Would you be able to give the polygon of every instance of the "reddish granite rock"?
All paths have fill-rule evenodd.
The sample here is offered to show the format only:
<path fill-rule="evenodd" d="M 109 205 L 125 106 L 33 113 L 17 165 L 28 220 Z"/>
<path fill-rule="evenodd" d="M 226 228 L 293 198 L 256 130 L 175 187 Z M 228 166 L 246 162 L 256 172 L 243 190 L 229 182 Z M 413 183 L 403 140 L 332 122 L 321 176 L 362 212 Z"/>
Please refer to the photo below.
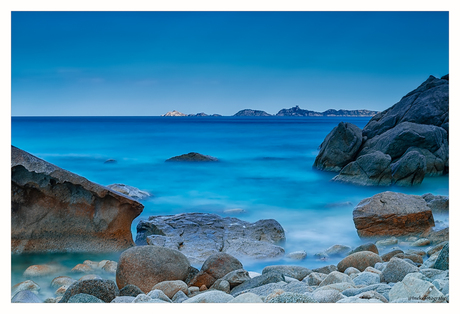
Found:
<path fill-rule="evenodd" d="M 131 232 L 131 222 L 143 211 L 143 205 L 132 199 L 122 194 L 90 181 L 78 175 L 60 168 L 13 146 L 12 145 L 11 166 L 11 239 L 12 253 L 41 252 L 107 252 L 120 251 L 134 245 Z"/>
<path fill-rule="evenodd" d="M 353 211 L 353 218 L 359 237 L 366 237 L 393 236 L 399 236 L 413 234 L 420 234 L 435 225 L 431 210 L 421 196 L 409 195 L 390 191 L 377 194 L 360 202 Z"/>
<path fill-rule="evenodd" d="M 210 256 L 204 263 L 200 271 L 190 282 L 189 286 L 196 286 L 200 287 L 205 284 L 209 288 L 216 280 L 221 278 L 233 270 L 241 269 L 244 267 L 239 260 L 232 256 L 226 253 L 217 253 Z"/>
<path fill-rule="evenodd" d="M 130 248 L 122 253 L 119 260 L 116 275 L 116 283 L 120 289 L 129 284 L 137 286 L 146 294 L 151 291 L 154 286 L 159 283 L 164 281 L 179 280 L 184 280 L 188 274 L 190 264 L 186 257 L 178 251 L 166 248 L 148 245 Z"/>

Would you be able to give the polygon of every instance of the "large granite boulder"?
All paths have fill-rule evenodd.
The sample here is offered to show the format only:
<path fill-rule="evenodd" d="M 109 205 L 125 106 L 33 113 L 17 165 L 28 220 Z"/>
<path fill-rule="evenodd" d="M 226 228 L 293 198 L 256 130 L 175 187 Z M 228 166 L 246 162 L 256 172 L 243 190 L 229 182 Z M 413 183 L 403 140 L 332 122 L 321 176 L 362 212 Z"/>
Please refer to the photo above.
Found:
<path fill-rule="evenodd" d="M 355 162 L 351 162 L 345 166 L 339 174 L 331 180 L 335 181 L 367 186 L 378 185 L 387 186 L 391 185 L 392 180 L 391 171 L 391 156 L 378 151 L 372 153 L 358 157 Z"/>
<path fill-rule="evenodd" d="M 156 246 L 141 246 L 131 248 L 123 252 L 120 257 L 116 273 L 116 282 L 119 290 L 129 284 L 134 285 L 141 289 L 145 293 L 150 292 L 154 286 L 160 282 L 176 280 L 185 280 L 189 272 L 190 263 L 184 255 L 178 251 Z"/>
<path fill-rule="evenodd" d="M 346 165 L 353 160 L 359 149 L 362 143 L 362 131 L 356 126 L 350 123 L 346 123 L 340 122 L 338 126 L 333 129 L 326 137 L 320 147 L 320 151 L 314 162 L 314 167 L 321 170 L 330 171 L 339 171 Z"/>
<path fill-rule="evenodd" d="M 186 213 L 177 215 L 157 216 L 152 216 L 147 220 L 141 220 L 137 227 L 136 245 L 143 245 L 148 244 L 178 250 L 186 256 L 192 264 L 200 264 L 213 254 L 221 252 L 227 253 L 239 258 L 263 259 L 283 257 L 285 251 L 279 244 L 285 240 L 284 230 L 278 222 L 272 219 L 258 221 L 251 223 L 231 217 L 223 218 L 215 214 L 199 213 Z"/>
<path fill-rule="evenodd" d="M 377 263 L 381 263 L 382 261 L 381 257 L 373 252 L 367 251 L 360 251 L 362 252 L 357 252 L 349 255 L 343 259 L 337 264 L 337 268 L 339 272 L 345 272 L 346 268 L 353 267 L 357 269 L 362 272 L 368 267 L 373 267 Z"/>
<path fill-rule="evenodd" d="M 368 138 L 372 138 L 377 135 L 381 134 L 392 128 L 397 124 L 405 121 L 420 124 L 440 126 L 448 122 L 449 90 L 449 80 L 444 78 L 439 79 L 431 76 L 425 81 L 419 87 L 406 95 L 397 103 L 388 109 L 374 116 L 363 129 L 363 135 Z"/>
<path fill-rule="evenodd" d="M 413 234 L 421 234 L 434 226 L 434 220 L 431 210 L 421 196 L 410 195 L 388 191 L 374 195 L 361 201 L 356 207 L 353 212 L 353 220 L 359 236 L 364 237 L 399 236 Z"/>
<path fill-rule="evenodd" d="M 127 196 L 92 182 L 78 175 L 60 168 L 13 146 L 12 145 L 11 168 L 11 241 L 12 253 L 47 252 L 108 252 L 124 250 L 134 245 L 131 232 L 131 222 L 143 211 L 143 205 Z"/>
<path fill-rule="evenodd" d="M 448 112 L 449 104 L 449 89 L 448 81 L 445 77 L 438 79 L 431 76 L 421 86 L 404 97 L 392 107 L 374 116 L 359 134 L 363 143 L 359 146 L 353 146 L 351 133 L 342 123 L 331 132 L 320 146 L 320 151 L 313 166 L 321 170 L 332 171 L 341 171 L 339 175 L 333 178 L 334 181 L 362 185 L 378 185 L 387 186 L 393 184 L 404 186 L 420 185 L 425 176 L 438 176 L 448 172 L 449 168 L 448 140 L 449 120 Z M 345 153 L 336 152 L 335 147 L 338 152 L 342 149 Z"/>

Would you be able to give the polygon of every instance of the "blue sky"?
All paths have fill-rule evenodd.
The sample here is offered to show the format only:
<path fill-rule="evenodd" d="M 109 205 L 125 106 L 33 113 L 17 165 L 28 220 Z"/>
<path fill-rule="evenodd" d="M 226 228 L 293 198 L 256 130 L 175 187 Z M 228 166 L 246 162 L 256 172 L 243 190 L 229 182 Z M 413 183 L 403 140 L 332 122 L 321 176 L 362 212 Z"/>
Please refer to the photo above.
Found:
<path fill-rule="evenodd" d="M 264 110 L 271 113 L 297 105 L 305 109 L 320 111 L 331 109 L 361 109 L 384 110 L 422 83 L 430 74 L 439 77 L 449 72 L 448 12 L 12 12 L 12 116 L 65 115 L 160 115 L 174 109 L 186 113 L 204 112 L 231 115 L 244 108 Z"/>

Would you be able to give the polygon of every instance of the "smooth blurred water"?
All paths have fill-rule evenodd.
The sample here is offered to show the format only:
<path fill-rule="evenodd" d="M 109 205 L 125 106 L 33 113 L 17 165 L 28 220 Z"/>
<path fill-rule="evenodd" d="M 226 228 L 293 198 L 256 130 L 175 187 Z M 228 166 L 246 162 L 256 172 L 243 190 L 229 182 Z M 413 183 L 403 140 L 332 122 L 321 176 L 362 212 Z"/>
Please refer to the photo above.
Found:
<path fill-rule="evenodd" d="M 362 243 L 356 233 L 352 218 L 353 207 L 363 199 L 387 190 L 420 195 L 428 192 L 448 196 L 448 176 L 427 178 L 417 187 L 362 187 L 329 182 L 336 173 L 321 172 L 312 168 L 319 146 L 325 137 L 340 121 L 351 122 L 362 129 L 370 118 L 340 117 L 131 117 L 12 117 L 12 144 L 17 147 L 60 167 L 78 174 L 100 184 L 124 183 L 149 192 L 154 196 L 141 202 L 145 205 L 144 212 L 133 222 L 132 229 L 134 238 L 138 220 L 153 215 L 174 214 L 186 212 L 204 212 L 236 217 L 243 220 L 254 222 L 260 219 L 276 219 L 284 227 L 287 239 L 284 245 L 287 253 L 298 250 L 305 250 L 308 255 L 306 260 L 294 263 L 312 268 L 326 264 L 337 263 L 332 259 L 326 262 L 316 260 L 312 255 L 335 244 L 342 244 L 354 247 Z M 196 152 L 217 157 L 220 162 L 212 163 L 166 163 L 166 159 L 189 152 Z M 32 255 L 25 263 L 21 257 L 13 257 L 13 272 L 19 276 L 34 259 Z M 260 271 L 266 263 L 243 262 L 249 270 Z M 238 208 L 245 210 L 243 214 L 225 215 L 223 210 Z M 103 164 L 106 159 L 117 159 L 117 164 Z M 72 257 L 72 261 L 80 259 L 77 263 L 82 263 L 86 256 Z M 276 263 L 292 263 L 286 260 Z"/>

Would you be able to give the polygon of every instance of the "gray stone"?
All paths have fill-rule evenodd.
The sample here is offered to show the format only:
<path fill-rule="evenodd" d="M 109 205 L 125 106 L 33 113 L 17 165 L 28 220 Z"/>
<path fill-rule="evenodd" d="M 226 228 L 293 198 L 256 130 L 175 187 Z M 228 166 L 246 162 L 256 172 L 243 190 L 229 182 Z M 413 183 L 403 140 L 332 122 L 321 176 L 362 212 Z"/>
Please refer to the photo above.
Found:
<path fill-rule="evenodd" d="M 340 122 L 326 137 L 320 147 L 320 151 L 316 158 L 313 166 L 320 170 L 329 171 L 339 171 L 346 165 L 353 160 L 359 149 L 362 143 L 362 131 L 356 126 L 350 123 L 346 123 Z"/>
<path fill-rule="evenodd" d="M 285 292 L 302 293 L 312 292 L 313 290 L 314 289 L 306 284 L 306 283 L 298 281 L 292 281 L 294 282 L 289 282 L 285 287 L 284 285 L 283 289 Z"/>
<path fill-rule="evenodd" d="M 273 283 L 281 281 L 284 281 L 284 275 L 278 272 L 274 271 L 271 271 L 267 273 L 257 277 L 248 280 L 232 289 L 231 292 L 232 295 L 235 295 L 240 292 L 244 290 L 252 289 L 257 287 L 265 285 L 269 283 Z"/>
<path fill-rule="evenodd" d="M 315 291 L 329 290 L 331 289 L 336 290 L 340 292 L 344 291 L 351 288 L 355 288 L 357 287 L 353 284 L 355 283 L 345 282 L 338 282 L 340 283 L 335 283 L 327 285 L 320 287 L 318 287 Z"/>
<path fill-rule="evenodd" d="M 174 303 L 181 303 L 189 298 L 187 296 L 183 291 L 180 290 L 173 296 L 172 301 Z"/>
<path fill-rule="evenodd" d="M 320 303 L 335 303 L 339 300 L 344 298 L 344 297 L 341 293 L 336 290 L 319 290 L 321 291 L 317 291 L 313 292 L 313 298 L 317 300 Z"/>
<path fill-rule="evenodd" d="M 336 283 L 340 283 L 344 282 L 353 283 L 353 280 L 347 275 L 343 273 L 336 271 L 334 271 L 327 275 L 325 279 L 319 284 L 319 287 L 321 287 L 332 284 Z"/>
<path fill-rule="evenodd" d="M 79 293 L 70 297 L 67 303 L 105 303 L 102 300 L 92 295 L 83 293 Z"/>
<path fill-rule="evenodd" d="M 213 291 L 207 291 L 198 295 L 192 297 L 182 302 L 183 303 L 226 303 L 234 299 L 234 297 L 228 294 L 221 291 L 215 290 L 211 290 Z"/>
<path fill-rule="evenodd" d="M 430 193 L 429 193 L 422 195 L 422 196 L 426 202 L 428 207 L 432 210 L 433 213 L 449 213 L 449 198 L 448 196 L 436 195 L 436 196 Z"/>
<path fill-rule="evenodd" d="M 227 280 L 221 279 L 217 279 L 215 283 L 210 287 L 210 289 L 219 290 L 229 294 L 231 289 L 230 284 Z"/>
<path fill-rule="evenodd" d="M 127 195 L 132 198 L 137 199 L 142 199 L 146 198 L 150 196 L 150 194 L 144 191 L 142 191 L 135 187 L 130 186 L 123 184 L 112 184 L 107 186 L 107 188 L 111 189 L 120 193 Z"/>
<path fill-rule="evenodd" d="M 12 297 L 11 302 L 12 303 L 42 303 L 42 300 L 39 299 L 36 294 L 29 290 L 23 290 L 18 292 Z"/>
<path fill-rule="evenodd" d="M 357 285 L 364 285 L 368 286 L 373 284 L 377 284 L 380 283 L 380 275 L 373 273 L 365 271 L 357 275 L 353 280 L 354 284 Z"/>
<path fill-rule="evenodd" d="M 139 295 L 135 297 L 135 299 L 131 302 L 134 303 L 148 303 L 153 299 L 148 296 L 144 294 L 139 294 Z"/>
<path fill-rule="evenodd" d="M 263 259 L 268 258 L 281 258 L 284 254 L 284 250 L 279 244 L 285 240 L 284 230 L 279 223 L 272 219 L 258 221 L 254 223 L 246 222 L 233 217 L 227 217 L 223 218 L 215 214 L 197 213 L 187 213 L 178 215 L 160 216 L 152 216 L 147 220 L 141 220 L 137 226 L 136 245 L 143 245 L 148 244 L 178 250 L 186 256 L 192 264 L 201 264 L 210 256 L 215 253 L 224 252 L 239 258 Z"/>
<path fill-rule="evenodd" d="M 267 303 L 319 303 L 315 299 L 306 295 L 302 294 L 289 292 L 286 292 L 282 294 L 270 299 Z"/>
<path fill-rule="evenodd" d="M 381 300 L 373 298 L 369 299 L 365 298 L 360 298 L 356 296 L 352 296 L 354 297 L 347 297 L 340 300 L 335 303 L 383 303 Z"/>
<path fill-rule="evenodd" d="M 244 294 L 250 292 L 262 297 L 265 297 L 269 295 L 277 290 L 282 289 L 284 292 L 284 288 L 288 285 L 285 281 L 282 281 L 274 283 L 269 283 L 255 288 L 243 290 L 239 292 L 232 294 L 236 297 L 242 294 Z"/>
<path fill-rule="evenodd" d="M 17 284 L 12 287 L 11 295 L 14 296 L 17 292 L 25 290 L 28 290 L 38 295 L 38 294 L 40 290 L 40 286 L 35 282 L 31 280 L 27 280 Z"/>
<path fill-rule="evenodd" d="M 448 241 L 445 241 L 438 244 L 431 248 L 427 251 L 427 255 L 430 256 L 441 251 L 441 250 L 444 246 L 444 245 L 448 243 Z"/>
<path fill-rule="evenodd" d="M 360 156 L 355 161 L 351 162 L 344 167 L 337 176 L 336 176 L 331 180 L 345 183 L 349 183 L 357 185 L 370 186 L 380 185 L 381 186 L 388 186 L 392 184 L 391 165 L 391 156 L 378 151 L 375 151 L 370 153 Z"/>
<path fill-rule="evenodd" d="M 445 296 L 431 283 L 427 281 L 408 276 L 404 278 L 401 282 L 396 283 L 391 289 L 389 293 L 389 302 L 402 298 L 421 300 L 426 302 L 437 303 L 442 303 L 446 301 Z"/>
<path fill-rule="evenodd" d="M 307 253 L 304 251 L 294 251 L 296 252 L 292 252 L 286 255 L 286 259 L 287 258 L 294 260 L 302 260 L 306 258 L 307 257 Z"/>
<path fill-rule="evenodd" d="M 302 280 L 302 281 L 306 283 L 310 286 L 316 286 L 320 285 L 323 280 L 327 277 L 327 274 L 320 273 L 316 272 L 312 272 Z"/>
<path fill-rule="evenodd" d="M 350 255 L 357 252 L 366 251 L 370 251 L 376 254 L 379 254 L 379 251 L 377 247 L 374 243 L 370 242 L 369 242 L 359 246 L 352 250 L 349 254 Z"/>
<path fill-rule="evenodd" d="M 392 182 L 397 185 L 402 186 L 407 186 L 420 185 L 424 178 L 427 171 L 426 159 L 424 155 L 416 151 L 410 151 L 408 150 L 403 156 L 396 161 L 391 165 L 392 175 Z"/>
<path fill-rule="evenodd" d="M 344 271 L 344 275 L 345 274 L 349 276 L 352 274 L 359 274 L 360 272 L 359 270 L 354 267 L 349 267 Z"/>
<path fill-rule="evenodd" d="M 411 147 L 405 152 L 407 153 L 412 152 L 416 152 L 421 155 L 424 156 L 426 165 L 425 174 L 425 176 L 438 176 L 443 175 L 444 171 L 445 171 L 446 163 L 448 161 L 444 161 L 440 158 L 435 155 L 427 149 L 420 148 L 416 147 Z"/>
<path fill-rule="evenodd" d="M 178 291 L 182 291 L 186 294 L 188 292 L 188 288 L 186 283 L 183 281 L 179 280 L 175 280 L 173 281 L 164 281 L 159 283 L 152 287 L 152 291 L 156 289 L 161 290 L 168 298 L 172 298 Z"/>
<path fill-rule="evenodd" d="M 417 267 L 401 259 L 396 257 L 392 257 L 385 268 L 382 273 L 384 278 L 384 282 L 398 282 L 404 279 L 407 274 L 417 272 L 419 271 Z"/>
<path fill-rule="evenodd" d="M 379 293 L 374 290 L 370 290 L 370 291 L 363 292 L 355 296 L 356 297 L 362 299 L 366 299 L 370 300 L 371 299 L 375 299 L 379 300 L 384 303 L 388 303 L 388 299 L 386 297 Z"/>
<path fill-rule="evenodd" d="M 75 295 L 80 293 L 92 295 L 106 303 L 110 303 L 116 296 L 119 296 L 119 290 L 117 286 L 114 281 L 110 280 L 99 279 L 90 280 L 78 281 L 72 284 L 66 291 L 59 303 L 67 303 L 70 298 Z"/>
<path fill-rule="evenodd" d="M 222 279 L 227 281 L 230 285 L 231 288 L 251 279 L 251 278 L 246 270 L 242 269 L 237 269 L 226 274 Z"/>
<path fill-rule="evenodd" d="M 395 250 L 393 250 L 385 254 L 381 255 L 381 257 L 384 262 L 388 262 L 390 259 L 396 255 L 400 254 L 404 254 L 405 253 L 401 250 L 397 249 Z"/>
<path fill-rule="evenodd" d="M 424 232 L 434 225 L 434 221 L 432 213 L 425 201 L 421 196 L 411 195 L 387 191 L 362 200 L 356 207 L 353 212 L 353 220 L 359 236 L 364 237 L 393 236 L 400 236 L 414 234 L 419 234 Z"/>
<path fill-rule="evenodd" d="M 308 275 L 313 272 L 309 269 L 304 267 L 299 266 L 283 265 L 277 265 L 273 266 L 268 266 L 263 269 L 262 274 L 268 273 L 268 272 L 272 271 L 276 271 L 286 276 L 294 278 L 298 280 L 302 280 Z"/>
<path fill-rule="evenodd" d="M 142 290 L 140 290 L 137 286 L 130 284 L 129 284 L 120 289 L 119 294 L 121 296 L 128 296 L 135 297 L 140 294 L 144 294 Z"/>
<path fill-rule="evenodd" d="M 263 303 L 262 298 L 254 293 L 248 292 L 239 295 L 233 299 L 228 302 L 229 303 Z"/>
<path fill-rule="evenodd" d="M 421 238 L 417 240 L 410 244 L 410 246 L 417 247 L 430 245 L 430 240 L 425 238 Z"/>
<path fill-rule="evenodd" d="M 333 245 L 324 251 L 325 254 L 332 257 L 341 256 L 346 256 L 350 251 L 351 253 L 351 247 L 343 245 Z"/>
<path fill-rule="evenodd" d="M 398 243 L 398 239 L 397 238 L 393 236 L 393 237 L 388 238 L 376 241 L 376 246 L 379 247 L 385 247 L 397 244 Z"/>
<path fill-rule="evenodd" d="M 170 298 L 161 290 L 157 289 L 153 289 L 146 295 L 152 299 L 159 299 L 164 301 L 170 303 L 172 302 Z"/>
<path fill-rule="evenodd" d="M 442 249 L 438 255 L 438 256 L 433 266 L 433 268 L 442 270 L 446 270 L 449 269 L 449 243 L 447 243 Z"/>
<path fill-rule="evenodd" d="M 388 300 L 389 298 L 388 294 L 391 288 L 391 286 L 387 284 L 379 283 L 380 284 L 375 284 L 359 288 L 353 288 L 347 289 L 343 291 L 342 292 L 343 295 L 349 297 L 358 295 L 364 292 L 371 291 L 375 291 L 382 295 Z"/>
<path fill-rule="evenodd" d="M 312 272 L 316 272 L 326 274 L 328 274 L 334 271 L 336 271 L 338 270 L 336 265 L 328 265 L 326 266 L 320 267 L 312 270 Z"/>
<path fill-rule="evenodd" d="M 117 296 L 117 297 L 113 299 L 110 303 L 133 303 L 133 300 L 136 298 L 133 296 Z"/>
<path fill-rule="evenodd" d="M 51 288 L 58 288 L 65 285 L 65 286 L 69 286 L 75 282 L 76 282 L 76 280 L 70 277 L 66 276 L 60 276 L 53 279 L 50 285 Z"/>
<path fill-rule="evenodd" d="M 420 273 L 429 278 L 432 278 L 436 276 L 441 275 L 445 272 L 444 271 L 436 269 L 430 268 L 426 268 L 424 269 L 419 269 Z"/>

